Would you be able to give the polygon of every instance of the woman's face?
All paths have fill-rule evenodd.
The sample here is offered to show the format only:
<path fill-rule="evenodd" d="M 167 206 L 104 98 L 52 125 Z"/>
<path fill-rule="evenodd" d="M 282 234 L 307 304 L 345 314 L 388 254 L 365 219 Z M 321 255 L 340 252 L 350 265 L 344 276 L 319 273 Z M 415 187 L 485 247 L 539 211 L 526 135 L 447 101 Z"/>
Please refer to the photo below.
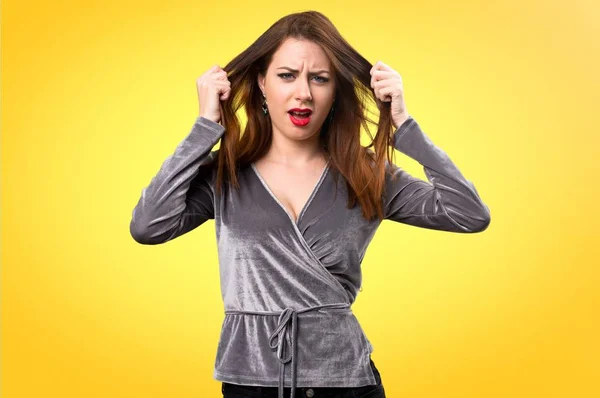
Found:
<path fill-rule="evenodd" d="M 310 138 L 318 139 L 319 132 L 333 104 L 335 91 L 333 73 L 330 62 L 322 48 L 313 42 L 288 38 L 274 54 L 265 76 L 259 75 L 258 83 L 267 101 L 267 106 L 272 123 L 274 134 L 281 134 L 290 139 L 303 140 Z M 312 111 L 309 121 L 304 125 L 295 124 L 289 112 L 293 108 L 306 108 Z"/>

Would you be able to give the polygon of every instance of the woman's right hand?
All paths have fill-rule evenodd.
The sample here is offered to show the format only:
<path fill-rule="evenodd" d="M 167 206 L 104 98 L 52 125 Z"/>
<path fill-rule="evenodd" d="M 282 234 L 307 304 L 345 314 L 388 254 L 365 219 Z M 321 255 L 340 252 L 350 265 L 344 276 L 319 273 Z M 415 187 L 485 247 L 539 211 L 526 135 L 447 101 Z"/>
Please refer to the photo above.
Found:
<path fill-rule="evenodd" d="M 229 97 L 231 89 L 231 84 L 227 77 L 227 73 L 217 65 L 215 65 L 199 77 L 196 82 L 197 86 L 199 105 L 199 115 L 215 122 L 219 123 L 221 119 L 220 101 L 225 100 Z"/>

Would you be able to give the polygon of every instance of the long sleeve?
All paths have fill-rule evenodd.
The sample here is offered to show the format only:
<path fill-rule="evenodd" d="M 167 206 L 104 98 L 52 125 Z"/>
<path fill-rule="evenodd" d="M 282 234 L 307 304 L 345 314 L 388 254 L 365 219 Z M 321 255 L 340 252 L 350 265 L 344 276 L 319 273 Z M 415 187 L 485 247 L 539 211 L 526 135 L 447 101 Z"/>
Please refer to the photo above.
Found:
<path fill-rule="evenodd" d="M 481 199 L 473 183 L 465 178 L 447 154 L 433 143 L 413 118 L 409 117 L 393 134 L 393 146 L 399 151 L 417 161 L 423 166 L 425 174 L 429 181 L 422 180 L 411 175 L 393 163 L 388 165 L 394 180 L 387 173 L 384 197 L 384 218 L 394 221 L 424 228 L 463 233 L 481 232 L 487 228 L 491 219 L 489 208 Z"/>
<path fill-rule="evenodd" d="M 200 173 L 199 167 L 213 160 L 219 151 L 211 151 L 223 134 L 225 130 L 224 126 L 203 117 L 198 116 L 191 131 L 176 148 L 173 154 L 164 161 L 159 171 L 152 179 L 148 186 L 143 189 L 139 201 L 133 210 L 130 225 L 130 234 L 138 243 L 152 245 L 166 242 L 186 233 L 199 226 L 209 219 L 214 219 L 214 191 L 211 179 L 211 173 Z"/>

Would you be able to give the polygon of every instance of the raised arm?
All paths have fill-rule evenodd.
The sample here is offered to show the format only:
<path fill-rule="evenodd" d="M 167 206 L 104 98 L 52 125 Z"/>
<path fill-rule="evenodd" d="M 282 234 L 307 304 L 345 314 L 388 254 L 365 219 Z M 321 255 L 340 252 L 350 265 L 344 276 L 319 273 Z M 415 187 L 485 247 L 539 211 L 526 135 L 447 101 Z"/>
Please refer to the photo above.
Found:
<path fill-rule="evenodd" d="M 424 228 L 462 233 L 472 233 L 484 231 L 489 225 L 491 218 L 489 209 L 480 198 L 474 184 L 465 178 L 446 153 L 432 142 L 413 118 L 409 117 L 394 133 L 393 144 L 397 150 L 416 160 L 423 166 L 428 182 L 411 175 L 393 163 L 387 165 L 393 176 L 386 176 L 386 191 L 384 195 L 384 218 L 394 221 Z"/>
<path fill-rule="evenodd" d="M 209 219 L 214 219 L 214 193 L 210 173 L 199 173 L 199 167 L 209 162 L 217 155 L 218 151 L 211 151 L 223 134 L 225 128 L 218 123 L 203 117 L 198 116 L 191 131 L 176 148 L 173 154 L 164 161 L 159 171 L 152 179 L 148 186 L 143 189 L 139 200 L 133 211 L 130 226 L 130 234 L 138 243 L 152 245 L 164 243 L 188 232 L 199 226 Z"/>

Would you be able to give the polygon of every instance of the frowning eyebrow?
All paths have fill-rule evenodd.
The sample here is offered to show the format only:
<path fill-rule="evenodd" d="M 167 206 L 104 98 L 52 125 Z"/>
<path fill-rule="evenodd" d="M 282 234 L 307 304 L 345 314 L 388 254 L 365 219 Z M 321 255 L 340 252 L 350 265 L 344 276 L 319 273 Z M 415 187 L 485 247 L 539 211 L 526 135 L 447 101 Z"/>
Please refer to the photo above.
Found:
<path fill-rule="evenodd" d="M 323 69 L 322 70 L 314 71 L 308 74 L 311 75 L 316 75 L 320 73 L 331 73 L 327 70 Z M 300 71 L 289 67 L 283 66 L 285 67 L 280 67 L 276 69 L 285 69 L 295 73 L 297 73 Z"/>

